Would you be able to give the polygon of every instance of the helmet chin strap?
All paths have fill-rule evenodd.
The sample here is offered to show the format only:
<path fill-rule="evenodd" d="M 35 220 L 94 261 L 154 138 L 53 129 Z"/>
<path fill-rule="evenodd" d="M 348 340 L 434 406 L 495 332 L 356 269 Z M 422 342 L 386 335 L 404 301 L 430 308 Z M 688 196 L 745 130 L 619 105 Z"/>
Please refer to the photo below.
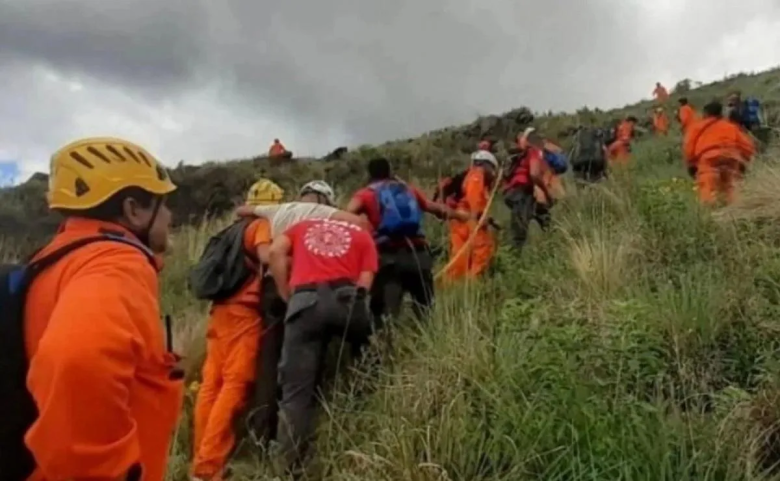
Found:
<path fill-rule="evenodd" d="M 140 241 L 147 247 L 152 248 L 150 241 L 151 231 L 158 215 L 164 199 L 161 195 L 155 199 L 155 202 L 153 210 L 152 215 L 147 225 L 138 236 Z"/>

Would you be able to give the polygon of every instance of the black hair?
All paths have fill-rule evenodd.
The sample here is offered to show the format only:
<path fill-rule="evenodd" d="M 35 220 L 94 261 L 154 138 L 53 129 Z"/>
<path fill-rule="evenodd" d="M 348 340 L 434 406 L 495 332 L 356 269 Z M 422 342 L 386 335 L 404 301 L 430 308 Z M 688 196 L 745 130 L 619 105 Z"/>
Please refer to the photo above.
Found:
<path fill-rule="evenodd" d="M 717 100 L 713 100 L 705 105 L 703 108 L 703 112 L 705 116 L 712 117 L 722 117 L 723 113 L 723 104 Z"/>
<path fill-rule="evenodd" d="M 686 97 L 681 97 L 678 101 L 680 105 L 688 105 L 688 98 Z"/>
<path fill-rule="evenodd" d="M 124 214 L 124 203 L 126 199 L 133 198 L 142 208 L 151 208 L 161 196 L 151 193 L 139 187 L 127 187 L 112 195 L 109 199 L 97 206 L 86 210 L 60 209 L 56 209 L 65 217 L 70 217 L 75 216 L 88 218 L 101 221 L 112 222 L 119 220 Z"/>
<path fill-rule="evenodd" d="M 383 157 L 377 157 L 369 161 L 367 168 L 368 173 L 371 181 L 379 181 L 391 178 L 391 167 L 389 161 Z"/>

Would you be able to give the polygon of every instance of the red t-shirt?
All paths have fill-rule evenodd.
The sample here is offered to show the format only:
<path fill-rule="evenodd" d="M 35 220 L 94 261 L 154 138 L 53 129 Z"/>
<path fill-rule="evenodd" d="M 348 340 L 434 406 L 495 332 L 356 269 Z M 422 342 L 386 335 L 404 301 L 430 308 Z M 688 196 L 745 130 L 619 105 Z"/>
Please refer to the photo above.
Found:
<path fill-rule="evenodd" d="M 290 239 L 292 247 L 291 253 L 292 259 L 290 282 L 290 287 L 293 288 L 308 284 L 322 283 L 346 278 L 356 283 L 362 271 L 376 273 L 378 269 L 378 256 L 376 247 L 372 236 L 361 228 L 350 223 L 328 219 L 312 219 L 302 221 L 289 228 L 284 234 Z"/>
<path fill-rule="evenodd" d="M 530 146 L 521 160 L 517 164 L 508 182 L 505 183 L 504 188 L 505 190 L 522 186 L 528 186 L 531 184 L 530 173 L 531 167 L 533 163 L 544 162 L 543 151 L 536 147 Z"/>

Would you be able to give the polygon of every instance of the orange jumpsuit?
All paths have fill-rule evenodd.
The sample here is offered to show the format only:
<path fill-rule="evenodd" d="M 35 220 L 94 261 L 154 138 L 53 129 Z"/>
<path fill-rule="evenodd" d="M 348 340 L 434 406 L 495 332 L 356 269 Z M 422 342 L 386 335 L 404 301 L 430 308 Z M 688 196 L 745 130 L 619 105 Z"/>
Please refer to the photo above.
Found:
<path fill-rule="evenodd" d="M 261 331 L 260 304 L 260 281 L 256 275 L 241 290 L 230 298 L 212 306 L 207 331 L 207 354 L 202 373 L 202 380 L 195 407 L 194 430 L 194 458 L 192 470 L 193 476 L 205 479 L 219 478 L 235 443 L 233 422 L 247 402 L 248 388 L 254 380 Z M 271 241 L 269 220 L 262 218 L 254 221 L 247 226 L 244 236 L 244 246 L 247 252 L 256 253 L 258 247 Z"/>
<path fill-rule="evenodd" d="M 493 234 L 486 224 L 480 228 L 467 252 L 461 255 L 455 263 L 448 268 L 447 275 L 448 279 L 454 280 L 466 277 L 477 277 L 486 271 L 489 266 L 495 251 L 495 240 Z M 488 207 L 488 202 L 490 195 L 490 189 L 485 177 L 486 173 L 484 168 L 479 166 L 473 166 L 465 176 L 462 187 L 463 196 L 458 205 L 458 209 L 481 215 Z M 451 257 L 457 255 L 466 243 L 476 227 L 478 220 L 466 222 L 450 220 Z"/>
<path fill-rule="evenodd" d="M 684 105 L 680 107 L 678 115 L 681 126 L 683 133 L 697 120 L 697 115 L 693 108 L 689 105 Z"/>
<path fill-rule="evenodd" d="M 669 96 L 668 90 L 662 85 L 658 84 L 653 91 L 653 95 L 656 100 L 660 103 L 664 103 L 668 100 Z"/>
<path fill-rule="evenodd" d="M 284 146 L 281 142 L 274 142 L 270 148 L 268 153 L 269 157 L 278 157 L 282 156 L 287 152 L 285 147 Z"/>
<path fill-rule="evenodd" d="M 124 479 L 132 465 L 141 464 L 143 481 L 160 481 L 164 479 L 170 445 L 181 408 L 182 382 L 172 374 L 178 358 L 167 350 L 158 299 L 158 272 L 141 251 L 128 245 L 108 241 L 89 244 L 73 251 L 38 276 L 30 288 L 24 316 L 26 347 L 30 360 L 27 385 L 39 409 L 39 415 L 24 439 L 38 466 L 30 480 L 80 480 L 101 481 Z M 135 239 L 131 233 L 118 225 L 80 218 L 68 218 L 55 238 L 36 257 L 42 256 L 78 239 L 95 235 L 104 229 Z"/>
<path fill-rule="evenodd" d="M 634 131 L 634 123 L 624 119 L 618 126 L 616 134 L 616 139 L 608 148 L 608 154 L 611 161 L 618 164 L 625 164 L 628 160 L 630 156 L 630 146 Z"/>
<path fill-rule="evenodd" d="M 733 202 L 735 182 L 741 175 L 740 167 L 750 161 L 756 150 L 752 139 L 736 125 L 724 118 L 705 118 L 692 124 L 686 133 L 684 141 L 684 156 L 688 165 L 697 167 L 696 176 L 700 201 L 706 204 L 711 204 L 715 203 L 719 194 L 723 194 L 727 203 Z"/>
<path fill-rule="evenodd" d="M 664 136 L 668 134 L 669 124 L 669 120 L 665 112 L 655 112 L 653 118 L 653 123 L 655 131 L 659 134 Z"/>

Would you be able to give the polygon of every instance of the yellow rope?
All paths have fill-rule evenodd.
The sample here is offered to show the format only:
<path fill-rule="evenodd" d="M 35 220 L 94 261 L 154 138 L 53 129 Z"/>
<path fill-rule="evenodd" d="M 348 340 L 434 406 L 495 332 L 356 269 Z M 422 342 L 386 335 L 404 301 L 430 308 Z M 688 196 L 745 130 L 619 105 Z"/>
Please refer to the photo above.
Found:
<path fill-rule="evenodd" d="M 502 178 L 503 168 L 500 168 L 495 178 L 495 183 L 487 204 L 475 228 L 471 233 L 469 239 L 444 267 L 434 275 L 434 280 L 439 280 L 452 265 L 460 259 L 470 248 L 479 230 L 484 224 L 488 218 L 488 214 L 497 193 Z"/>

